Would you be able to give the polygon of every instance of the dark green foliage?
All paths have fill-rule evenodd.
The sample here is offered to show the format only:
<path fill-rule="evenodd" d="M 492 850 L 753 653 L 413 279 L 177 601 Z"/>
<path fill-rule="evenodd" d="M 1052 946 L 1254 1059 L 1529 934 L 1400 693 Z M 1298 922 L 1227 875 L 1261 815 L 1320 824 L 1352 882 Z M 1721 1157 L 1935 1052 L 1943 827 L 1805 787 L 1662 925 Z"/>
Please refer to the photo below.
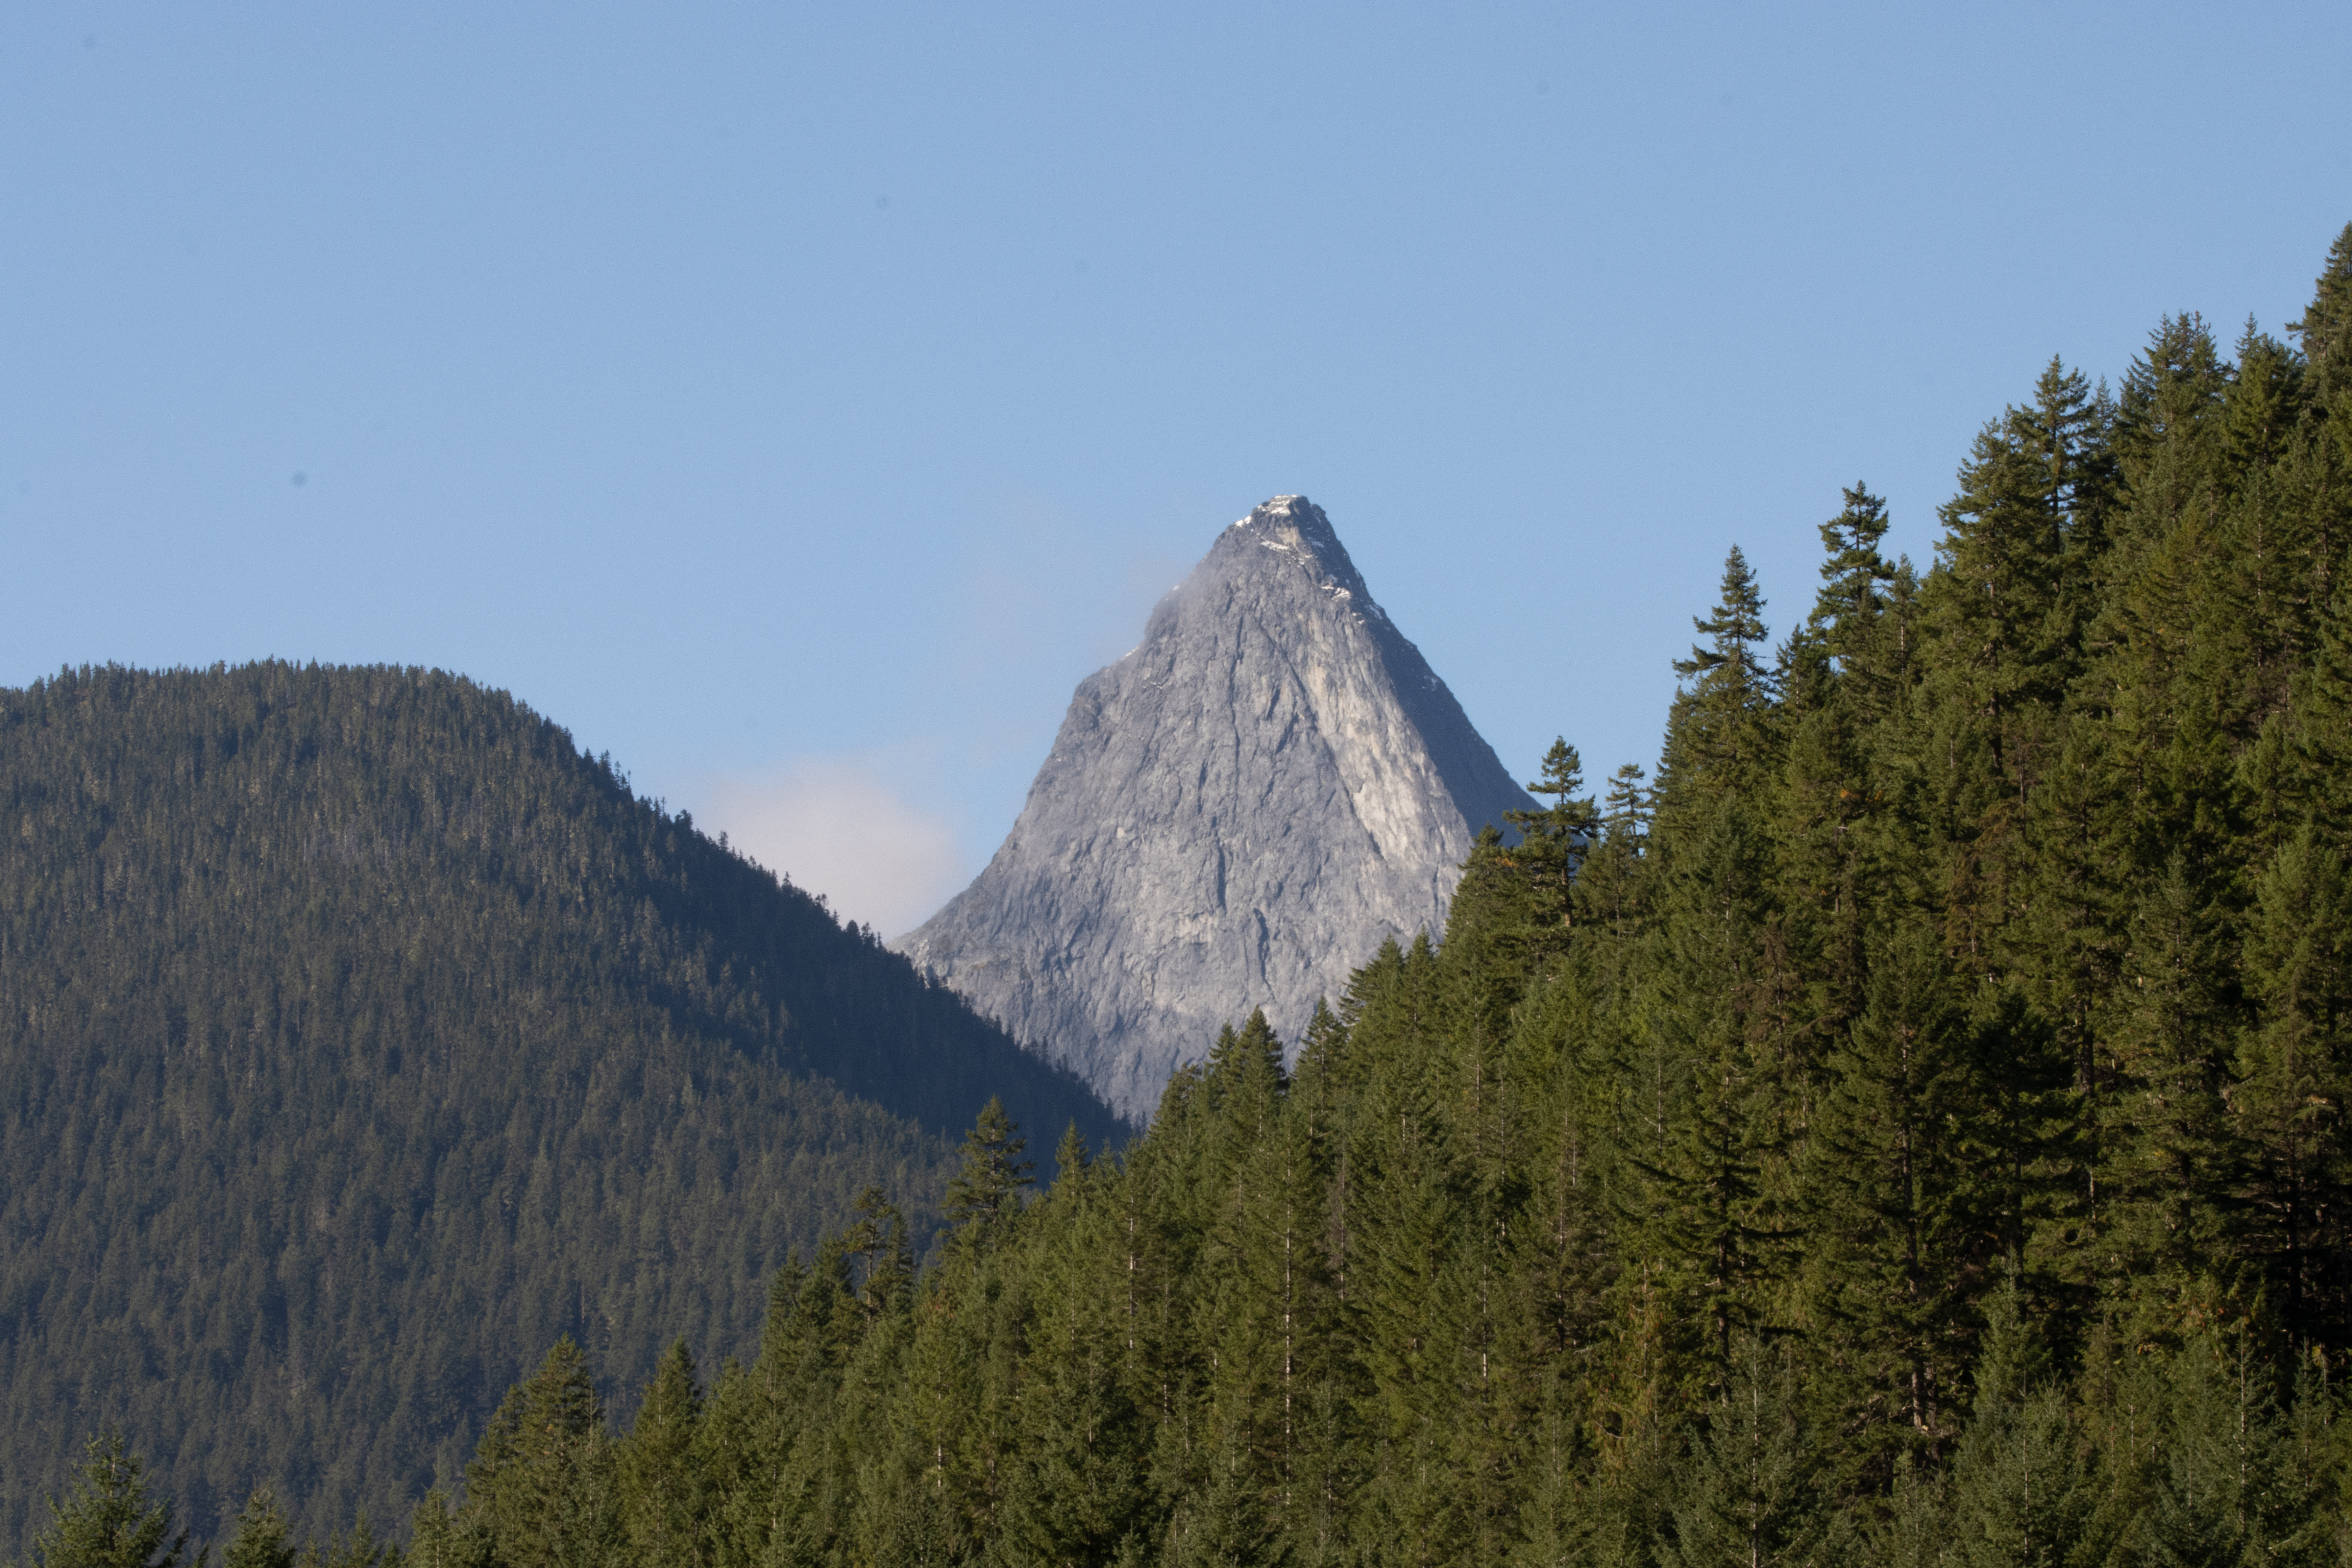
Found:
<path fill-rule="evenodd" d="M 63 1502 L 49 1501 L 47 1525 L 32 1540 L 31 1561 L 36 1568 L 179 1568 L 192 1562 L 187 1528 L 173 1529 L 173 1507 L 168 1500 L 150 1500 L 145 1467 L 117 1431 L 108 1430 L 89 1438 L 71 1492 Z M 205 1554 L 199 1551 L 192 1560 L 201 1565 Z"/>
<path fill-rule="evenodd" d="M 231 1539 L 224 1557 L 225 1568 L 293 1568 L 297 1552 L 289 1538 L 289 1523 L 272 1492 L 266 1487 L 251 1496 L 237 1516 Z"/>
<path fill-rule="evenodd" d="M 1026 1147 L 999 1098 L 991 1097 L 963 1143 L 961 1167 L 947 1186 L 943 1211 L 950 1223 L 965 1228 L 968 1233 L 978 1237 L 1010 1215 L 1022 1190 L 1031 1184 L 1033 1163 L 1024 1158 Z"/>
<path fill-rule="evenodd" d="M 1831 1059 L 1819 1126 L 1820 1165 L 1812 1183 L 1816 1306 L 1824 1331 L 1840 1342 L 1845 1422 L 1894 1450 L 1940 1452 L 1956 1428 L 1962 1374 L 1972 1351 L 1969 1303 L 1990 1263 L 1995 1221 L 1978 1164 L 1992 1141 L 1978 1081 L 1983 1064 L 1945 967 L 1926 934 L 1916 928 L 1891 932 L 1878 943 L 1863 1008 Z"/>
<path fill-rule="evenodd" d="M 299 1559 L 304 1568 L 394 1568 L 400 1557 L 394 1542 L 378 1541 L 364 1511 L 346 1536 L 313 1540 L 305 1546 Z"/>
<path fill-rule="evenodd" d="M 493 1416 L 467 1472 L 467 1500 L 457 1528 L 480 1538 L 491 1561 L 507 1568 L 553 1568 L 557 1564 L 598 1561 L 610 1554 L 625 1536 L 620 1522 L 613 1450 L 606 1434 L 602 1405 L 580 1350 L 568 1337 L 555 1345 L 536 1374 L 511 1391 Z"/>
<path fill-rule="evenodd" d="M 1675 1480 L 1671 1533 L 1662 1544 L 1662 1560 L 1679 1568 L 1712 1568 L 1724 1563 L 1759 1568 L 1822 1561 L 1843 1519 L 1831 1491 L 1821 1483 L 1822 1449 L 1807 1418 L 1790 1353 L 1769 1353 L 1759 1341 L 1746 1341 L 1720 1398 L 1706 1409 L 1703 1429 L 1694 1433 Z"/>
<path fill-rule="evenodd" d="M 616 1488 L 626 1525 L 626 1538 L 634 1559 L 650 1568 L 693 1568 L 711 1559 L 709 1488 L 698 1447 L 705 1407 L 690 1353 L 681 1340 L 665 1355 L 638 1407 L 632 1441 L 622 1453 L 617 1468 Z"/>
<path fill-rule="evenodd" d="M 1069 1077 L 1040 1063 L 813 900 L 632 795 L 622 778 L 511 699 L 438 673 L 266 665 L 199 672 L 78 671 L 0 698 L 0 1546 L 20 1551 L 83 1433 L 111 1420 L 131 1431 L 200 1534 L 226 1541 L 240 1503 L 267 1482 L 303 1530 L 321 1534 L 367 1508 L 400 1521 L 436 1477 L 452 1482 L 499 1392 L 566 1333 L 635 1396 L 679 1333 L 718 1355 L 751 1350 L 776 1262 L 850 1219 L 861 1189 L 888 1189 L 913 1217 L 893 1247 L 928 1247 L 954 1152 L 942 1136 L 996 1092 L 1023 1117 L 1108 1138 L 1115 1124 Z"/>

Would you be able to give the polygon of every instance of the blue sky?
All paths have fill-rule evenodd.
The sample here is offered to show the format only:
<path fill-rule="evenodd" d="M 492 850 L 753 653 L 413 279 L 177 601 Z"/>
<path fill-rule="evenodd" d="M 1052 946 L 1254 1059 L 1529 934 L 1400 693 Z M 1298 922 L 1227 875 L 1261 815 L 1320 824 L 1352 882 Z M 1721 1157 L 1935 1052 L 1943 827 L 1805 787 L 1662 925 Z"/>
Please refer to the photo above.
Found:
<path fill-rule="evenodd" d="M 1990 5 L 1961 6 L 362 6 L 47 5 L 0 12 L 0 681 L 20 684 L 68 663 L 203 664 L 263 656 L 439 665 L 513 690 L 665 797 L 894 932 L 961 885 L 1008 827 L 1076 680 L 1132 644 L 1153 599 L 1255 501 L 1287 490 L 1322 501 L 1376 593 L 1515 769 L 1565 732 L 1595 773 L 1654 753 L 1672 673 L 1735 539 L 1759 565 L 1779 631 L 1811 598 L 1819 523 L 1858 477 L 1890 497 L 1899 544 L 1924 560 L 1969 437 L 2055 354 L 2112 376 L 2168 310 L 2279 329 L 2352 212 L 2352 7 Z"/>

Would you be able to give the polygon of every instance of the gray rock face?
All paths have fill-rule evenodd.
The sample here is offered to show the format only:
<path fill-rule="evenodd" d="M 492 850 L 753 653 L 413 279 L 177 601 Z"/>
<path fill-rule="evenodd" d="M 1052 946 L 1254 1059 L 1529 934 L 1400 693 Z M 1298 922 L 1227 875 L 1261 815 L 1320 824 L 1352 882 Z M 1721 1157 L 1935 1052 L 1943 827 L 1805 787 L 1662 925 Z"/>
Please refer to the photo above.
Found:
<path fill-rule="evenodd" d="M 1206 1054 L 1219 1026 L 1258 1007 L 1294 1047 L 1319 995 L 1335 997 L 1386 936 L 1440 931 L 1460 867 L 1480 826 L 1532 805 L 1421 655 L 1376 605 L 1321 510 L 1301 496 L 1279 496 L 1225 531 L 1189 578 L 1154 608 L 1139 647 L 1082 683 L 1012 833 L 976 881 L 896 947 L 1036 1050 L 1070 1065 L 1123 1115 L 1146 1120 L 1176 1066 Z"/>

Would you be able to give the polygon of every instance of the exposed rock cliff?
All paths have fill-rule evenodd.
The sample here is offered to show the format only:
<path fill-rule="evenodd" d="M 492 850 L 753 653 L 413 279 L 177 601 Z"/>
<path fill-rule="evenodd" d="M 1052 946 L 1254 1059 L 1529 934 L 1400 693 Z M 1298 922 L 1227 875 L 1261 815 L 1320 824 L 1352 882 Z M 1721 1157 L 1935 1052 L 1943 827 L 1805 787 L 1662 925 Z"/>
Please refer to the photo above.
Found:
<path fill-rule="evenodd" d="M 1334 996 L 1385 936 L 1439 931 L 1460 867 L 1480 826 L 1531 804 L 1421 655 L 1377 606 L 1321 510 L 1300 496 L 1279 496 L 1227 529 L 1186 581 L 1155 607 L 1139 647 L 1082 683 L 1013 832 L 974 883 L 896 946 L 1039 1051 L 1068 1063 L 1118 1110 L 1144 1120 L 1175 1066 L 1205 1053 L 1219 1026 L 1258 1006 L 1294 1045 L 1319 994 Z"/>

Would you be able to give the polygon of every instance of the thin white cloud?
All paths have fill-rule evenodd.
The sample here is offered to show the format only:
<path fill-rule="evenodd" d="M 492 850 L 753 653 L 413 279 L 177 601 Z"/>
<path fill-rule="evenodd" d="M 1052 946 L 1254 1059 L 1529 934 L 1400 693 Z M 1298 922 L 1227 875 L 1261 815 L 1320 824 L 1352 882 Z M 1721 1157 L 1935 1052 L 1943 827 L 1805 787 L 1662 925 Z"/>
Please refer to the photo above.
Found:
<path fill-rule="evenodd" d="M 1140 534 L 1035 502 L 1013 500 L 995 526 L 971 535 L 953 616 L 958 657 L 925 670 L 918 731 L 858 752 L 804 756 L 771 767 L 743 765 L 703 776 L 702 787 L 689 791 L 698 823 L 811 892 L 824 893 L 835 912 L 896 937 L 912 930 L 968 882 L 1010 826 L 1076 681 L 1133 647 L 1156 600 L 1191 564 Z M 952 791 L 924 781 L 955 780 Z"/>
<path fill-rule="evenodd" d="M 719 777 L 709 793 L 705 831 L 725 831 L 733 846 L 809 892 L 824 894 L 836 915 L 861 921 L 893 938 L 920 923 L 970 879 L 947 814 L 912 803 L 898 773 L 874 757 L 805 758 L 761 777 Z"/>

